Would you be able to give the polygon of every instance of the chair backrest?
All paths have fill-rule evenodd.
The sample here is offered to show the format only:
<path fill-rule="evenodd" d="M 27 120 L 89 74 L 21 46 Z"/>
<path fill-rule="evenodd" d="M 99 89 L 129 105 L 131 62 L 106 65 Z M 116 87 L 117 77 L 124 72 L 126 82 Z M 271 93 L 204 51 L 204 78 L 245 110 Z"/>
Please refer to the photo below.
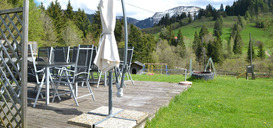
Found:
<path fill-rule="evenodd" d="M 53 48 L 51 47 L 40 47 L 38 51 L 38 56 L 37 61 L 42 61 L 50 63 L 52 63 L 54 59 L 53 50 Z"/>
<path fill-rule="evenodd" d="M 128 52 L 127 57 L 127 62 L 128 66 L 130 66 L 132 61 L 134 47 L 129 47 L 127 50 L 127 54 Z M 118 50 L 120 58 L 121 63 L 123 63 L 124 59 L 124 48 L 119 48 Z"/>
<path fill-rule="evenodd" d="M 33 65 L 35 72 L 37 71 L 35 59 L 33 50 L 32 45 L 33 44 L 28 44 L 28 58 L 32 58 L 27 60 L 30 60 L 33 64 Z"/>
<path fill-rule="evenodd" d="M 36 66 L 36 63 L 34 54 L 32 44 L 28 44 L 28 60 L 32 62 L 33 69 L 32 67 L 27 67 L 30 68 L 30 72 L 28 72 L 28 75 L 35 77 L 35 79 L 38 85 L 39 83 L 40 85 L 39 77 L 38 72 L 37 74 L 38 70 Z"/>
<path fill-rule="evenodd" d="M 68 63 L 69 61 L 69 55 L 70 47 L 55 47 L 53 51 L 54 51 L 53 54 L 54 55 L 53 59 L 54 57 L 53 61 L 56 62 L 64 62 Z"/>
<path fill-rule="evenodd" d="M 98 71 L 98 67 L 94 64 L 94 62 L 97 52 L 97 47 L 94 46 L 93 51 L 92 57 L 91 60 L 91 68 L 90 66 L 91 69 L 90 70 L 94 71 Z"/>
<path fill-rule="evenodd" d="M 73 51 L 72 62 L 75 62 L 75 67 L 74 72 L 75 70 L 75 75 L 80 73 L 84 73 L 89 75 L 90 71 L 90 68 L 92 64 L 93 51 L 94 47 L 93 45 L 80 45 L 77 47 L 73 47 Z M 75 54 L 76 51 L 76 56 Z"/>

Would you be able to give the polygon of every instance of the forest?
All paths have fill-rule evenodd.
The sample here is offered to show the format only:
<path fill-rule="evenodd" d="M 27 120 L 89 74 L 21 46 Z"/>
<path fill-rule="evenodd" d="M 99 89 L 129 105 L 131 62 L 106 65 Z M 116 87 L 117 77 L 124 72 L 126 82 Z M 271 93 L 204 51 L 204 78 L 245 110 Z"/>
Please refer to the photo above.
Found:
<path fill-rule="evenodd" d="M 253 39 L 254 44 L 252 52 L 253 57 L 259 61 L 264 59 L 269 61 L 273 58 L 265 55 L 268 49 L 268 54 L 272 54 L 272 42 L 273 30 L 272 26 L 273 22 L 272 17 L 273 9 L 273 4 L 272 0 L 239 0 L 234 2 L 233 5 L 228 5 L 224 8 L 223 3 L 218 10 L 210 4 L 204 9 L 201 9 L 198 14 L 192 16 L 188 14 L 184 13 L 178 16 L 169 17 L 168 15 L 164 16 L 157 25 L 152 28 L 146 29 L 140 29 L 130 23 L 128 28 L 129 34 L 129 46 L 134 48 L 134 52 L 133 61 L 139 61 L 143 63 L 168 63 L 168 68 L 188 68 L 190 59 L 193 59 L 195 64 L 199 69 L 205 62 L 210 56 L 219 68 L 232 60 L 240 59 L 244 60 L 243 64 L 247 64 L 250 60 L 249 55 L 250 55 L 249 44 L 251 37 L 240 34 L 248 30 L 250 25 L 254 25 L 255 29 L 269 33 L 269 41 L 265 42 Z M 101 27 L 100 14 L 98 10 L 95 12 L 91 23 L 84 10 L 79 8 L 76 12 L 69 1 L 65 10 L 62 9 L 60 3 L 56 0 L 50 4 L 47 8 L 42 3 L 38 5 L 32 0 L 30 0 L 29 28 L 29 41 L 37 41 L 39 47 L 53 46 L 75 46 L 79 44 L 91 44 L 98 46 L 99 39 L 101 32 Z M 122 48 L 124 45 L 124 20 L 116 20 L 115 35 L 119 47 Z M 0 10 L 19 7 L 22 7 L 23 0 L 1 0 Z M 185 32 L 188 27 L 191 31 Z M 195 24 L 198 28 L 192 28 Z M 272 67 L 272 65 L 267 65 L 267 67 Z M 255 36 L 256 33 L 251 34 Z"/>

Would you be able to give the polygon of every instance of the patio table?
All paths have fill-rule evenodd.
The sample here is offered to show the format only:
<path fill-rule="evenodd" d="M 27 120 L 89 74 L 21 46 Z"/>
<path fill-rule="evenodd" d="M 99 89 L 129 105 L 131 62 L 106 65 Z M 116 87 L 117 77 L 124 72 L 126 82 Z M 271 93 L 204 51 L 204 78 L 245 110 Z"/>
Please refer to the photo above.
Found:
<path fill-rule="evenodd" d="M 46 90 L 46 105 L 50 104 L 49 103 L 49 82 L 50 72 L 50 68 L 55 67 L 64 67 L 75 66 L 75 62 L 65 63 L 67 62 L 56 62 L 52 63 L 44 62 L 37 62 L 37 67 L 44 67 L 45 69 L 45 74 Z M 35 101 L 34 105 L 35 104 L 34 106 L 35 108 L 37 97 Z M 43 85 L 38 86 L 41 88 L 42 86 Z M 43 84 L 43 81 L 40 83 Z M 39 96 L 39 94 L 36 95 Z"/>

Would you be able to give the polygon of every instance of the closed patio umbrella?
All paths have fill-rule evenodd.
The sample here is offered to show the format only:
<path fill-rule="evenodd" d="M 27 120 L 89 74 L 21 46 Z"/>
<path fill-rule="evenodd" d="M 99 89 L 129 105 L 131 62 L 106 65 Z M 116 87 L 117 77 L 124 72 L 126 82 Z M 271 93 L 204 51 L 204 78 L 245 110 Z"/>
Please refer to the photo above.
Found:
<path fill-rule="evenodd" d="M 97 68 L 103 72 L 106 72 L 114 68 L 114 67 L 118 67 L 120 62 L 117 45 L 116 42 L 114 34 L 115 25 L 116 23 L 115 0 L 101 0 L 99 6 L 101 19 L 102 27 L 102 33 L 100 37 L 99 45 L 98 49 L 98 53 L 95 58 L 94 63 L 99 67 Z"/>
<path fill-rule="evenodd" d="M 93 128 L 97 125 L 110 118 L 115 118 L 133 121 L 137 121 L 135 120 L 118 117 L 114 116 L 117 114 L 123 111 L 123 110 L 118 112 L 114 114 L 112 112 L 112 80 L 112 70 L 114 67 L 118 67 L 120 62 L 117 45 L 116 46 L 116 41 L 114 35 L 114 31 L 116 18 L 114 9 L 116 0 L 101 0 L 99 5 L 100 11 L 101 19 L 103 30 L 100 39 L 98 53 L 95 58 L 94 62 L 102 72 L 110 71 L 109 72 L 109 96 L 108 115 L 104 114 L 89 112 L 88 113 L 97 115 L 106 116 L 107 117 L 93 124 Z M 128 39 L 127 22 L 125 10 L 124 2 L 125 1 L 121 0 L 122 5 L 124 22 L 125 38 L 124 60 L 125 65 L 127 63 L 127 59 Z M 124 76 L 126 67 L 123 64 L 122 71 L 121 85 L 119 85 L 118 78 L 116 77 L 117 96 L 120 97 L 123 95 L 123 88 Z"/>

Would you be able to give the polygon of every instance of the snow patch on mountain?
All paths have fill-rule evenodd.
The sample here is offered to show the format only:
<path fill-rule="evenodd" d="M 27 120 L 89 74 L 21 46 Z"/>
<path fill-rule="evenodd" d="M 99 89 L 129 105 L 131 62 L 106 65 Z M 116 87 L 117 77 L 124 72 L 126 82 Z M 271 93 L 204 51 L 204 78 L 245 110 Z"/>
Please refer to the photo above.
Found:
<path fill-rule="evenodd" d="M 169 14 L 170 17 L 180 15 L 184 12 L 188 15 L 189 12 L 193 17 L 195 12 L 197 16 L 200 9 L 201 9 L 200 7 L 192 6 L 180 6 L 178 7 L 177 7 L 167 10 L 163 12 L 158 12 L 154 14 L 152 18 L 153 18 L 153 23 L 156 24 L 159 22 L 161 18 L 167 14 Z"/>

